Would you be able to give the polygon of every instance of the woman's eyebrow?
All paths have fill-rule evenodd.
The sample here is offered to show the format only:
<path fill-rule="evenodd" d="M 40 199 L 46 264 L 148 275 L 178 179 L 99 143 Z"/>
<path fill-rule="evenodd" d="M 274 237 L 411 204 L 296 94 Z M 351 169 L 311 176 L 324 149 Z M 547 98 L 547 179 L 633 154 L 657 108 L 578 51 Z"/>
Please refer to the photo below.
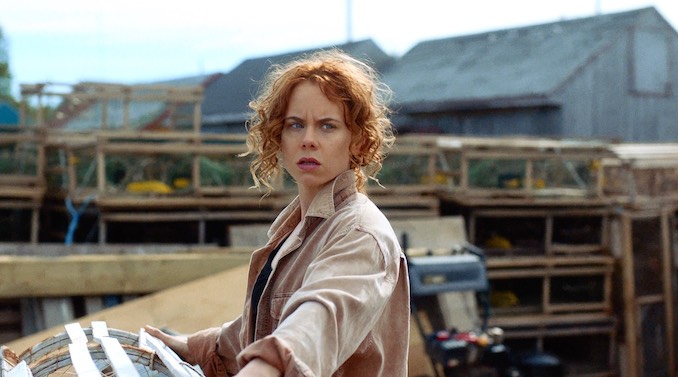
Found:
<path fill-rule="evenodd" d="M 318 122 L 327 122 L 344 123 L 343 120 L 330 116 L 329 116 L 318 119 Z M 297 116 L 291 115 L 293 116 L 288 116 L 282 119 L 285 121 L 297 121 L 302 123 L 303 119 Z"/>
<path fill-rule="evenodd" d="M 330 116 L 319 119 L 320 122 L 330 122 L 343 123 L 343 121 L 339 119 L 332 117 L 328 117 Z"/>

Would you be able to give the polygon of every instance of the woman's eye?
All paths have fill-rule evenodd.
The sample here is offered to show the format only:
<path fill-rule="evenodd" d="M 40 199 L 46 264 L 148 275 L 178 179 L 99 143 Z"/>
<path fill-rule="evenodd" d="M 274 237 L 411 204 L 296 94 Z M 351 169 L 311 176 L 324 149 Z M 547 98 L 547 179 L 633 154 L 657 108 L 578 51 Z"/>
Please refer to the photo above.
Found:
<path fill-rule="evenodd" d="M 303 128 L 303 125 L 298 122 L 294 122 L 289 124 L 289 127 L 295 129 L 299 129 Z"/>
<path fill-rule="evenodd" d="M 332 124 L 328 123 L 321 125 L 322 129 L 328 130 L 333 129 L 336 127 Z"/>

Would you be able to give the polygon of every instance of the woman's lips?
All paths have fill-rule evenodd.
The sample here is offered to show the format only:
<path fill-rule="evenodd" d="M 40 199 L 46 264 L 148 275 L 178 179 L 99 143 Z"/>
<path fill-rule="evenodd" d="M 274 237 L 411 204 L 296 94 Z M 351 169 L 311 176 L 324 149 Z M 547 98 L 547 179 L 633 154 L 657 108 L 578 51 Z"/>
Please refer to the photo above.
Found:
<path fill-rule="evenodd" d="M 301 170 L 310 171 L 308 170 L 313 170 L 319 167 L 320 163 L 315 159 L 311 158 L 302 158 L 298 160 L 297 165 Z"/>

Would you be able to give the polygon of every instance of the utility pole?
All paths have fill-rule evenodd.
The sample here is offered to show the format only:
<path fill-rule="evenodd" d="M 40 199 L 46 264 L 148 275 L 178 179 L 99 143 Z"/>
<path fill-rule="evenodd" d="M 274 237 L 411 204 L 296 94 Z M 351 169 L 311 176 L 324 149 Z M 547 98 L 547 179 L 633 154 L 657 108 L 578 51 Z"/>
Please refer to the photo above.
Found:
<path fill-rule="evenodd" d="M 350 42 L 349 43 L 353 41 L 352 28 L 352 18 L 353 14 L 352 9 L 352 0 L 346 0 L 346 24 L 347 42 Z"/>

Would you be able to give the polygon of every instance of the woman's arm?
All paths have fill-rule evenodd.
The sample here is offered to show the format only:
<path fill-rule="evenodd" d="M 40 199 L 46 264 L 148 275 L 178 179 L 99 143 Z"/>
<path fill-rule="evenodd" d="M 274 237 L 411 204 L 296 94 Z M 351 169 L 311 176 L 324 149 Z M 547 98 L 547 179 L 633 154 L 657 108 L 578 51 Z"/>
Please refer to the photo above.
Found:
<path fill-rule="evenodd" d="M 240 370 L 235 358 L 240 349 L 238 343 L 238 334 L 241 322 L 239 318 L 234 321 L 226 323 L 221 327 L 209 328 L 187 336 L 179 336 L 167 334 L 158 329 L 151 326 L 146 326 L 146 331 L 151 335 L 156 337 L 177 353 L 182 359 L 191 364 L 198 364 L 202 369 L 204 374 L 209 377 L 216 376 L 233 376 Z"/>
<path fill-rule="evenodd" d="M 259 358 L 255 358 L 248 363 L 235 377 L 282 377 L 282 372 L 273 366 L 267 363 Z"/>
<path fill-rule="evenodd" d="M 272 334 L 247 346 L 238 357 L 241 363 L 246 363 L 256 358 L 260 358 L 292 375 L 330 375 L 358 349 L 381 316 L 382 312 L 392 293 L 398 276 L 399 258 L 393 258 L 400 247 L 395 244 L 383 245 L 373 234 L 355 228 L 345 233 L 338 234 L 326 243 L 307 268 L 299 270 L 304 276 L 304 284 L 287 298 L 281 298 L 286 300 L 279 313 L 280 323 Z"/>

